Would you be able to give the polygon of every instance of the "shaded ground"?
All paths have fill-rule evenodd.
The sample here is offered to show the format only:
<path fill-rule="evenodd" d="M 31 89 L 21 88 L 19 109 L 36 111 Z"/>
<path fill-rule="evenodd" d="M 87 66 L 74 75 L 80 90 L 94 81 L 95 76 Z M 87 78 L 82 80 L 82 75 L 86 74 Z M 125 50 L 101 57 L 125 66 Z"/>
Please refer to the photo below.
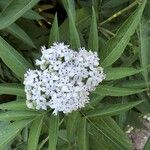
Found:
<path fill-rule="evenodd" d="M 146 129 L 136 129 L 132 130 L 129 134 L 129 136 L 132 141 L 134 146 L 134 150 L 143 150 L 144 149 L 144 145 L 145 145 L 150 135 L 150 121 L 144 120 L 143 119 L 143 124 L 148 128 Z"/>

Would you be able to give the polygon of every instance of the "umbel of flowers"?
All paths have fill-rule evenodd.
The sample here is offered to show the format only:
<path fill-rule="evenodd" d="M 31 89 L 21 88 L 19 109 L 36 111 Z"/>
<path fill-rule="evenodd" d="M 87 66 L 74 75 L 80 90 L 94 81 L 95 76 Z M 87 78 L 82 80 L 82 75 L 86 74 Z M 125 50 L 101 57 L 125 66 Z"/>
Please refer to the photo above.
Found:
<path fill-rule="evenodd" d="M 42 47 L 42 55 L 40 60 L 36 60 L 36 65 L 41 68 L 38 70 L 29 70 L 26 72 L 24 82 L 27 101 L 26 102 L 27 106 L 30 108 L 47 110 L 49 108 L 53 109 L 53 112 L 56 116 L 58 112 L 62 112 L 66 114 L 76 110 L 85 106 L 89 101 L 89 92 L 95 90 L 96 86 L 105 79 L 105 75 L 103 72 L 103 68 L 99 66 L 99 59 L 96 52 L 88 51 L 83 48 L 78 48 L 78 52 L 73 50 L 69 48 L 69 45 L 64 45 L 64 43 L 54 43 L 51 47 L 47 49 L 44 47 Z"/>

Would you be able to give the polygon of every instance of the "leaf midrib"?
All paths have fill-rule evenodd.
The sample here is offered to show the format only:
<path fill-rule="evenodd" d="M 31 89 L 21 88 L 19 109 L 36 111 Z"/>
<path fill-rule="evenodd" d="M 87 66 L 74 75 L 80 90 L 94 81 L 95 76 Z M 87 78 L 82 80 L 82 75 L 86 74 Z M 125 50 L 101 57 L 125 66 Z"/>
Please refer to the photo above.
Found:
<path fill-rule="evenodd" d="M 11 19 L 12 20 L 14 18 L 18 18 L 16 16 L 22 13 L 25 9 L 31 5 L 34 0 L 32 0 L 24 7 L 22 7 L 24 8 L 20 10 L 14 15 L 13 16 Z M 6 6 L 6 7 L 2 12 L 0 16 L 1 17 L 5 11 L 13 1 L 13 0 Z M 10 26 L 9 25 L 9 23 L 7 23 L 11 21 L 9 20 L 5 21 L 5 23 L 3 24 L 3 28 L 2 26 L 1 29 L 4 28 L 5 25 Z M 38 2 L 40 0 L 35 0 Z M 23 15 L 26 11 L 22 14 Z M 8 24 L 8 25 L 7 25 L 7 24 Z"/>

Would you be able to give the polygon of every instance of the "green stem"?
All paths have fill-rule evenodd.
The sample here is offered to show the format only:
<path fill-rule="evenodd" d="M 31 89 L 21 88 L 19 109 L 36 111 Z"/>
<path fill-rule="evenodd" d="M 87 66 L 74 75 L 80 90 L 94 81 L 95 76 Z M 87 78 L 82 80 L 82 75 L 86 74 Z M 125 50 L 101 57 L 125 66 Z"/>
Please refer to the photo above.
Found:
<path fill-rule="evenodd" d="M 49 140 L 49 136 L 48 136 L 43 140 L 42 141 L 39 146 L 38 149 L 39 150 L 42 148 L 45 143 Z"/>
<path fill-rule="evenodd" d="M 102 25 L 109 22 L 115 18 L 121 15 L 125 12 L 132 8 L 139 3 L 136 1 L 132 3 L 127 7 L 117 12 L 110 17 L 99 24 L 99 26 L 103 26 Z"/>

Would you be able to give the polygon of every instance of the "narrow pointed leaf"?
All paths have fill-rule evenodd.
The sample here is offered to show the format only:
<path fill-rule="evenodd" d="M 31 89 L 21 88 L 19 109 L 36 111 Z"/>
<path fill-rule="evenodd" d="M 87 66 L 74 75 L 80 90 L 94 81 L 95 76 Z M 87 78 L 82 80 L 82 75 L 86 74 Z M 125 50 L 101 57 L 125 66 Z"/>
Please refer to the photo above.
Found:
<path fill-rule="evenodd" d="M 80 46 L 80 40 L 78 32 L 76 27 L 74 18 L 73 18 L 71 10 L 69 8 L 68 12 L 69 18 L 69 25 L 70 39 L 70 44 L 72 48 L 78 49 Z"/>
<path fill-rule="evenodd" d="M 141 66 L 144 67 L 150 64 L 150 54 L 149 50 L 150 46 L 150 35 L 149 37 L 150 29 L 150 25 L 148 19 L 146 20 L 143 16 L 140 26 L 140 40 L 139 38 L 140 42 L 140 54 L 141 62 Z M 144 79 L 148 87 L 148 69 L 146 69 L 142 71 L 144 72 L 143 73 Z"/>
<path fill-rule="evenodd" d="M 38 0 L 24 0 L 26 1 L 18 0 L 12 0 L 5 8 L 0 14 L 0 29 L 6 28 L 7 27 L 14 22 L 26 12 L 30 9 L 37 3 L 40 1 Z"/>
<path fill-rule="evenodd" d="M 125 67 L 116 67 L 114 68 L 110 68 L 105 70 L 106 76 L 106 80 L 114 80 L 123 78 L 129 76 L 136 74 L 142 71 L 142 69 L 129 68 Z"/>
<path fill-rule="evenodd" d="M 0 109 L 5 110 L 27 110 L 28 109 L 26 105 L 25 100 L 23 101 L 24 100 L 20 101 L 19 100 L 17 101 L 13 101 L 1 104 L 0 105 Z"/>
<path fill-rule="evenodd" d="M 49 47 L 55 42 L 59 42 L 59 29 L 58 24 L 57 13 L 56 13 L 52 27 L 50 32 L 49 43 Z"/>
<path fill-rule="evenodd" d="M 85 117 L 80 117 L 78 124 L 78 131 L 76 132 L 78 132 L 77 136 L 77 140 L 79 148 L 79 150 L 88 150 L 88 146 L 89 148 L 88 143 L 89 145 L 88 140 L 88 136 L 87 125 L 87 121 Z"/>
<path fill-rule="evenodd" d="M 119 114 L 124 111 L 126 111 L 138 105 L 144 101 L 138 101 L 136 102 L 132 102 L 121 104 L 117 104 L 107 105 L 109 106 L 105 105 L 103 106 L 88 112 L 86 116 L 89 117 L 105 116 L 107 115 L 111 116 Z"/>
<path fill-rule="evenodd" d="M 144 150 L 149 150 L 150 148 L 150 137 L 149 137 L 144 147 Z"/>
<path fill-rule="evenodd" d="M 91 10 L 90 8 L 85 8 L 86 7 L 76 10 L 76 28 L 77 28 L 79 32 L 81 32 L 86 28 L 88 27 L 91 21 L 91 13 L 92 15 Z M 69 32 L 65 32 L 68 31 L 69 27 L 68 18 L 60 25 L 59 30 L 60 28 L 60 37 L 61 41 L 69 41 Z"/>
<path fill-rule="evenodd" d="M 149 87 L 150 85 L 150 81 L 147 82 L 147 85 L 144 80 L 129 80 L 127 81 L 126 81 L 121 84 L 123 86 L 121 87 L 134 88 L 146 88 L 148 84 Z"/>
<path fill-rule="evenodd" d="M 94 140 L 99 147 L 100 149 L 105 150 L 111 149 L 118 150 L 131 150 L 132 148 L 131 142 L 129 140 L 126 135 L 119 127 L 113 119 L 109 117 L 94 117 L 96 118 L 91 118 L 89 124 L 90 122 L 90 129 L 89 127 L 90 132 L 88 133 L 92 134 L 90 136 L 92 140 Z"/>
<path fill-rule="evenodd" d="M 35 11 L 34 11 L 31 9 L 29 10 L 21 16 L 24 18 L 30 19 L 35 20 L 45 19 Z M 4 1 L 0 1 L 0 8 L 2 9 L 6 7 L 7 7 L 8 3 L 10 3 L 10 0 L 6 0 Z"/>
<path fill-rule="evenodd" d="M 17 25 L 17 24 L 14 23 L 12 24 L 4 30 L 6 30 L 6 31 L 13 35 L 17 38 L 21 40 L 25 43 L 34 48 L 35 48 L 35 46 L 31 39 L 24 30 Z"/>
<path fill-rule="evenodd" d="M 68 118 L 67 117 L 67 122 L 66 126 L 67 132 L 68 141 L 71 142 L 75 139 L 76 135 L 77 126 L 80 116 L 79 112 L 78 111 L 74 111 L 76 112 L 73 112 L 67 116 Z"/>
<path fill-rule="evenodd" d="M 94 51 L 98 52 L 99 46 L 99 40 L 98 35 L 97 24 L 95 11 L 93 7 L 92 6 L 92 10 L 93 14 L 92 17 L 90 30 L 88 42 L 88 48 L 92 50 L 93 51 Z"/>
<path fill-rule="evenodd" d="M 23 86 L 20 84 L 8 84 L 10 83 L 6 84 L 8 83 L 5 84 L 1 83 L 0 86 L 0 94 L 7 94 L 12 95 L 25 96 L 25 94 Z"/>
<path fill-rule="evenodd" d="M 5 64 L 20 78 L 18 79 L 23 78 L 24 78 L 24 74 L 28 68 L 32 68 L 32 67 L 26 59 L 25 61 L 25 58 L 19 53 L 10 45 L 1 37 L 0 38 L 0 57 Z"/>
<path fill-rule="evenodd" d="M 13 121 L 27 119 L 35 117 L 39 115 L 40 115 L 40 113 L 33 111 L 27 110 L 29 111 L 13 111 L 1 112 L 0 115 L 0 121 Z"/>
<path fill-rule="evenodd" d="M 68 15 L 69 13 L 69 9 L 70 9 L 75 20 L 76 14 L 75 8 L 75 4 L 74 0 L 62 0 L 62 2 L 67 13 Z"/>
<path fill-rule="evenodd" d="M 28 140 L 28 150 L 37 150 L 38 148 L 38 143 L 40 135 L 40 134 L 42 127 L 43 120 L 44 116 L 43 115 L 34 120 L 31 126 Z"/>
<path fill-rule="evenodd" d="M 125 96 L 134 94 L 139 93 L 147 90 L 145 89 L 137 89 L 129 88 L 115 87 L 104 85 L 100 85 L 102 86 L 98 86 L 94 92 L 92 92 L 102 96 Z"/>
<path fill-rule="evenodd" d="M 0 149 L 3 145 L 4 146 L 7 144 L 16 137 L 19 132 L 30 123 L 31 123 L 32 119 L 30 119 L 28 120 L 15 121 L 15 122 L 9 124 L 9 125 L 1 127 L 0 130 L 0 142 L 1 140 L 0 145 Z"/>
<path fill-rule="evenodd" d="M 56 148 L 58 137 L 59 123 L 59 116 L 57 115 L 58 116 L 54 116 L 53 113 L 50 117 L 49 126 L 49 146 L 48 150 L 56 150 Z"/>
<path fill-rule="evenodd" d="M 23 15 L 22 17 L 25 18 L 33 20 L 39 20 L 44 19 L 40 14 L 35 11 L 34 11 L 31 9 L 29 10 L 24 14 Z"/>
<path fill-rule="evenodd" d="M 102 58 L 102 66 L 105 67 L 109 66 L 115 62 L 121 55 L 129 42 L 130 38 L 134 33 L 139 23 L 145 6 L 146 2 L 146 0 L 143 1 L 143 2 L 135 11 L 123 24 L 118 31 L 115 37 L 109 40 L 104 49 L 103 52 L 105 52 L 103 57 Z"/>

